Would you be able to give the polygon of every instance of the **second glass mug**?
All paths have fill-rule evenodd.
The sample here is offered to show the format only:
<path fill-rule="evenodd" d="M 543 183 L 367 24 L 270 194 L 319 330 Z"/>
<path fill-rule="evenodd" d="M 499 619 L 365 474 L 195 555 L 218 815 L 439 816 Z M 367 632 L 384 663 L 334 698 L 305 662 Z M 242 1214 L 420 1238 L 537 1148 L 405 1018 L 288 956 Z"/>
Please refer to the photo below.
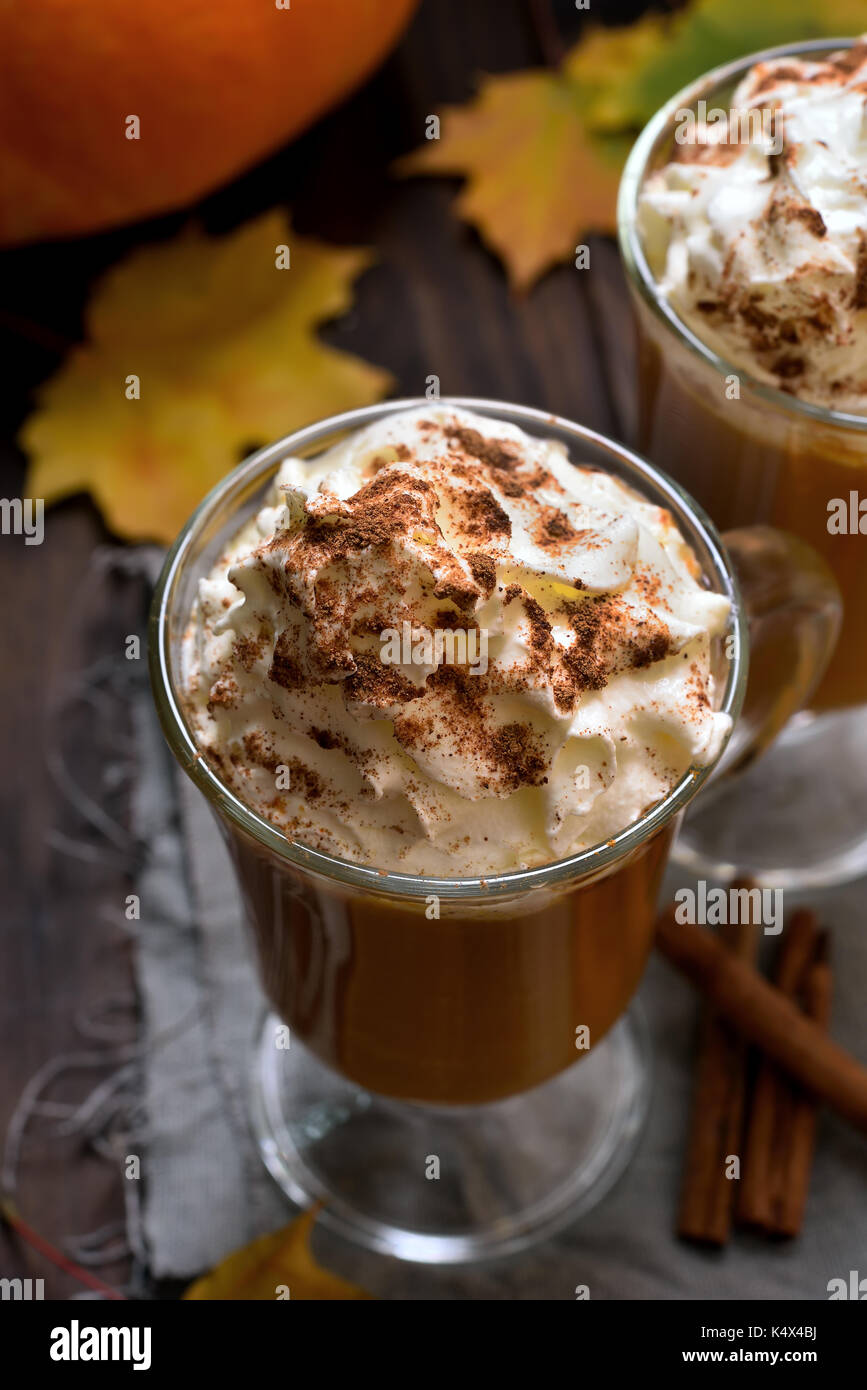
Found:
<path fill-rule="evenodd" d="M 253 1122 L 263 1159 L 287 1195 L 300 1204 L 324 1201 L 322 1220 L 354 1240 L 407 1260 L 454 1263 L 519 1249 L 588 1209 L 615 1180 L 634 1150 L 647 1102 L 647 1049 L 640 1018 L 629 1007 L 652 945 L 658 890 L 679 816 L 714 769 L 691 768 L 666 797 L 611 840 L 546 866 L 472 879 L 418 877 L 348 862 L 294 843 L 240 802 L 200 755 L 184 715 L 178 651 L 200 576 L 206 576 L 237 527 L 257 509 L 283 458 L 314 456 L 354 429 L 425 402 L 410 399 L 353 411 L 304 429 L 254 455 L 215 487 L 190 519 L 167 557 L 153 600 L 150 631 L 151 676 L 159 714 L 170 748 L 214 810 L 239 881 L 265 992 L 273 1010 L 260 1032 L 251 1086 Z M 778 720 L 779 705 L 763 701 L 739 720 L 747 686 L 747 608 L 758 619 L 759 656 L 778 619 L 799 638 L 793 667 L 777 672 L 781 686 L 805 699 L 825 668 L 840 612 L 833 582 L 803 546 L 765 528 L 733 537 L 733 552 L 744 559 L 747 590 L 742 596 L 730 556 L 704 514 L 676 484 L 628 449 L 562 418 L 499 402 L 461 399 L 448 402 L 564 443 L 574 462 L 604 468 L 672 513 L 700 564 L 704 582 L 731 599 L 730 630 L 713 655 L 720 707 L 737 723 L 732 749 L 760 743 Z"/>
<path fill-rule="evenodd" d="M 632 149 L 621 182 L 618 211 L 620 245 L 636 313 L 639 337 L 640 448 L 685 485 L 722 529 L 765 522 L 801 537 L 824 559 L 835 575 L 845 605 L 841 636 L 825 677 L 804 713 L 738 787 L 722 785 L 688 818 L 677 847 L 678 858 L 692 867 L 725 876 L 748 871 L 765 883 L 793 887 L 823 886 L 867 871 L 867 540 L 856 527 L 841 535 L 829 527 L 829 505 L 835 499 L 850 513 L 850 493 L 867 498 L 867 416 L 853 416 L 811 404 L 751 378 L 748 371 L 719 357 L 684 324 L 660 294 L 643 250 L 637 213 L 645 179 L 673 156 L 681 116 L 705 100 L 707 108 L 729 109 L 735 88 L 754 64 L 771 59 L 821 57 L 852 44 L 849 39 L 787 45 L 745 57 L 706 74 L 676 95 L 652 118 Z M 804 835 L 804 805 L 809 797 L 811 833 Z M 738 395 L 728 388 L 737 377 Z"/>

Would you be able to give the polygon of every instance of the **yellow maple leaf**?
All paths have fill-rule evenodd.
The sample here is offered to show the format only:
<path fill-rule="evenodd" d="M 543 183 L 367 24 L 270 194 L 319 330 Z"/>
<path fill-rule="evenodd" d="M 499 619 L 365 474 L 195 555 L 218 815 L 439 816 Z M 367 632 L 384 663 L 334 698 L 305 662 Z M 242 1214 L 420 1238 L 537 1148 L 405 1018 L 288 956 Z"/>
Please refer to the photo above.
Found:
<path fill-rule="evenodd" d="M 36 409 L 26 422 L 19 438 L 30 459 L 26 493 L 50 502 L 89 489 L 112 530 L 130 539 L 170 541 L 202 497 L 251 445 L 267 443 L 314 419 L 377 400 L 390 388 L 390 374 L 319 341 L 315 326 L 345 311 L 351 302 L 351 283 L 372 259 L 366 250 L 336 247 L 292 234 L 286 213 L 274 210 L 229 235 L 214 239 L 193 228 L 168 242 L 138 250 L 108 272 L 94 292 L 86 316 L 86 339 L 38 392 Z M 289 268 L 278 268 L 278 247 L 289 247 Z"/>
<path fill-rule="evenodd" d="M 641 128 L 642 114 L 630 100 L 630 86 L 636 74 L 654 61 L 671 32 L 673 21 L 671 16 L 650 13 L 628 27 L 606 28 L 595 26 L 567 53 L 563 61 L 563 71 L 580 88 L 585 121 L 593 133 Z M 667 95 L 677 89 L 672 86 Z"/>
<path fill-rule="evenodd" d="M 441 137 L 397 162 L 400 173 L 462 174 L 469 180 L 457 203 L 459 214 L 477 226 L 482 237 L 506 264 L 513 286 L 524 289 L 549 266 L 575 254 L 576 237 L 582 232 L 610 229 L 619 176 L 617 159 L 602 145 L 589 143 L 573 83 L 561 73 L 538 70 L 484 79 L 477 98 L 466 107 L 448 107 L 441 120 Z"/>
<path fill-rule="evenodd" d="M 371 1296 L 316 1263 L 310 1251 L 309 1243 L 317 1212 L 315 1207 L 277 1232 L 263 1236 L 228 1256 L 209 1274 L 194 1282 L 182 1296 L 187 1300 L 273 1300 L 287 1297 L 291 1300 L 368 1300 Z"/>

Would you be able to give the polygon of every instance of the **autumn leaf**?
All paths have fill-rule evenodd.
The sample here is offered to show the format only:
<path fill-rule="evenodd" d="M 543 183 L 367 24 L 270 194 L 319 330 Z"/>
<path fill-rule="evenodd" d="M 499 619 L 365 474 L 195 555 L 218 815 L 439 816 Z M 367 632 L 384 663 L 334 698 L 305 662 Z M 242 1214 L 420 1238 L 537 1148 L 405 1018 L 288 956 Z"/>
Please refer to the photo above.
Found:
<path fill-rule="evenodd" d="M 371 1296 L 318 1265 L 311 1254 L 309 1244 L 317 1213 L 314 1207 L 277 1232 L 263 1236 L 227 1257 L 208 1275 L 194 1282 L 182 1296 L 187 1300 L 274 1300 L 280 1298 L 292 1300 L 367 1300 Z"/>
<path fill-rule="evenodd" d="M 615 230 L 618 175 L 635 135 L 660 106 L 691 81 L 724 62 L 782 42 L 860 33 L 867 19 L 863 0 L 750 0 L 697 0 L 670 16 L 651 14 L 625 28 L 593 28 L 571 49 L 558 70 L 537 70 L 482 79 L 478 94 L 467 106 L 447 108 L 441 118 L 440 135 L 397 163 L 398 173 L 464 176 L 466 184 L 456 203 L 457 210 L 503 260 L 513 287 L 524 289 L 556 262 L 572 258 L 583 234 Z"/>
<path fill-rule="evenodd" d="M 582 107 L 590 138 L 600 134 L 639 129 L 668 97 L 685 85 L 689 78 L 670 82 L 663 97 L 643 116 L 645 105 L 634 98 L 631 88 L 637 74 L 653 70 L 671 37 L 672 17 L 649 14 L 626 28 L 592 28 L 582 40 L 566 54 L 562 66 L 563 75 L 572 84 Z"/>
<path fill-rule="evenodd" d="M 598 142 L 592 145 L 583 123 L 574 84 L 560 72 L 532 71 L 487 79 L 482 82 L 478 98 L 469 106 L 447 108 L 441 120 L 441 136 L 397 163 L 398 172 L 466 175 L 468 184 L 456 203 L 460 215 L 477 227 L 484 240 L 504 260 L 514 287 L 523 289 L 551 265 L 574 253 L 576 232 L 608 229 L 619 177 L 618 160 Z"/>
<path fill-rule="evenodd" d="M 314 328 L 349 308 L 352 282 L 372 259 L 366 250 L 335 247 L 293 234 L 285 213 L 275 210 L 224 237 L 212 238 L 193 228 L 169 242 L 140 249 L 112 269 L 94 291 L 86 316 L 86 338 L 38 393 L 36 409 L 22 428 L 21 442 L 30 459 L 26 494 L 53 501 L 83 490 L 91 492 L 111 529 L 127 538 L 170 541 L 204 495 L 252 444 L 270 442 L 312 420 L 375 401 L 390 388 L 389 374 L 318 340 Z M 278 268 L 278 247 L 289 247 L 289 268 Z"/>
<path fill-rule="evenodd" d="M 626 29 L 595 29 L 571 51 L 564 63 L 564 70 L 581 88 L 588 125 L 593 132 L 637 130 L 673 95 L 708 70 L 778 44 L 859 34 L 867 22 L 867 5 L 858 0 L 744 0 L 693 0 L 692 4 L 670 16 L 647 15 Z"/>

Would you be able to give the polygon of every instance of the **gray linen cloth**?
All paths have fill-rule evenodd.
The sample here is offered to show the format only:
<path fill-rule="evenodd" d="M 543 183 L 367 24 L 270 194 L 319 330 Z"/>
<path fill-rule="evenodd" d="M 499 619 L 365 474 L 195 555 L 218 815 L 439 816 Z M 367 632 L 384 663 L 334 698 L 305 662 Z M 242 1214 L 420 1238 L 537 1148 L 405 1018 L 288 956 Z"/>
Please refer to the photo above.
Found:
<path fill-rule="evenodd" d="M 158 727 L 149 692 L 143 684 L 133 706 L 140 758 L 134 806 L 136 830 L 147 851 L 138 884 L 141 912 L 138 976 L 144 1011 L 147 1113 L 145 1231 L 154 1275 L 187 1277 L 207 1269 L 233 1249 L 289 1220 L 294 1211 L 266 1173 L 250 1135 L 247 1114 L 247 1083 L 253 1038 L 264 1005 L 243 929 L 240 901 L 224 847 L 203 799 L 174 764 Z M 632 1165 L 601 1204 L 563 1233 L 523 1254 L 468 1268 L 423 1268 L 364 1251 L 320 1229 L 313 1244 L 318 1259 L 381 1298 L 572 1299 L 577 1285 L 588 1285 L 591 1299 L 738 1298 L 825 1299 L 829 1279 L 867 1273 L 867 1140 L 830 1115 L 822 1116 L 804 1233 L 794 1242 L 776 1244 L 738 1233 L 723 1252 L 705 1252 L 677 1242 L 673 1230 L 688 1120 L 699 1003 L 692 988 L 654 957 L 640 992 L 654 1044 L 655 1071 L 649 1119 Z M 832 1030 L 839 1042 L 867 1060 L 867 942 L 863 930 L 864 880 L 811 898 L 833 931 L 835 990 Z M 669 870 L 667 894 L 689 882 L 683 871 Z"/>

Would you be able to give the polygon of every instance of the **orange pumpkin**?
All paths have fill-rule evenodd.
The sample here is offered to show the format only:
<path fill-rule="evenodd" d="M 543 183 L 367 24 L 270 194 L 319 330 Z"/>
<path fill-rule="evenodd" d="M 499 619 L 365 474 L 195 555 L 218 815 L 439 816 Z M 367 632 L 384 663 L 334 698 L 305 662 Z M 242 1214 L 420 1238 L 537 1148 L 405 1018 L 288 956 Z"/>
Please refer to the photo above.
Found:
<path fill-rule="evenodd" d="M 366 77 L 394 43 L 418 0 L 0 0 L 0 243 L 9 244 L 92 231 L 180 207 L 217 187 L 294 136 Z"/>

